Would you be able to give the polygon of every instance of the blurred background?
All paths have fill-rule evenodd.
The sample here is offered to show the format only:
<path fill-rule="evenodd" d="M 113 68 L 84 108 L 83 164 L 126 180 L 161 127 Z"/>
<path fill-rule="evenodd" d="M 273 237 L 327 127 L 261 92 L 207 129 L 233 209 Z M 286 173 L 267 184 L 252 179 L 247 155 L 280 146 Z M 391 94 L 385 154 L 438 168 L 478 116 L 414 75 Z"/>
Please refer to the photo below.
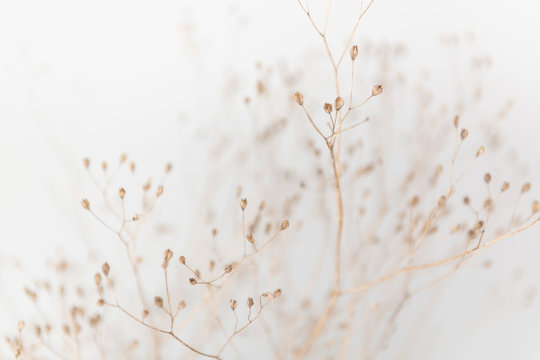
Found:
<path fill-rule="evenodd" d="M 50 264 L 63 257 L 77 263 L 73 281 L 90 285 L 98 264 L 123 252 L 114 239 L 80 208 L 80 199 L 98 195 L 81 162 L 87 156 L 96 166 L 104 160 L 114 164 L 122 152 L 136 162 L 141 182 L 150 176 L 159 177 L 168 161 L 175 167 L 166 184 L 163 204 L 156 210 L 154 228 L 164 236 L 154 255 L 157 264 L 166 245 L 197 254 L 197 244 L 177 241 L 209 233 L 208 223 L 231 231 L 239 225 L 235 195 L 240 185 L 249 199 L 287 201 L 288 184 L 278 173 L 268 176 L 274 167 L 287 169 L 304 182 L 309 155 L 298 139 L 316 138 L 289 97 L 299 89 L 314 108 L 333 97 L 330 68 L 322 43 L 296 1 L 125 1 L 0 1 L 0 305 L 0 333 L 12 333 L 29 306 L 23 299 L 23 288 L 48 271 Z M 540 115 L 538 97 L 540 93 L 540 48 L 536 38 L 540 31 L 540 2 L 532 0 L 500 1 L 376 0 L 360 24 L 353 42 L 360 45 L 361 59 L 357 72 L 359 100 L 370 93 L 372 84 L 382 83 L 395 105 L 399 130 L 414 132 L 413 97 L 427 89 L 441 120 L 450 123 L 458 112 L 479 144 L 501 144 L 498 152 L 483 163 L 477 177 L 490 170 L 499 181 L 508 180 L 512 185 L 513 207 L 523 181 L 532 182 L 532 192 L 522 204 L 525 214 L 532 199 L 539 197 L 540 161 Z M 447 359 L 536 359 L 540 351 L 540 300 L 537 296 L 540 266 L 540 231 L 537 227 L 490 248 L 446 282 L 428 316 L 422 297 L 402 314 L 401 323 L 413 324 L 421 319 L 427 323 L 410 346 L 411 334 L 397 326 L 389 347 L 376 358 Z M 336 1 L 328 24 L 330 44 L 339 52 L 354 24 L 360 1 Z M 285 118 L 287 130 L 279 134 L 272 147 L 260 148 L 254 135 L 278 123 Z M 314 20 L 323 22 L 326 1 L 310 1 Z M 383 66 L 376 59 L 390 47 L 399 55 Z M 294 225 L 296 212 L 276 211 L 272 214 L 279 220 L 286 215 Z M 405 93 L 392 92 L 391 80 L 404 85 Z M 375 106 L 361 110 L 376 123 Z M 391 152 L 397 165 L 402 162 L 398 150 Z M 299 204 L 296 213 L 304 214 L 308 203 Z M 479 184 L 469 186 L 473 194 L 484 188 Z M 290 265 L 291 271 L 303 267 L 301 261 Z M 470 93 L 478 97 L 478 103 L 469 104 Z M 387 86 L 384 75 L 394 74 Z M 273 184 L 278 195 L 267 190 Z"/>

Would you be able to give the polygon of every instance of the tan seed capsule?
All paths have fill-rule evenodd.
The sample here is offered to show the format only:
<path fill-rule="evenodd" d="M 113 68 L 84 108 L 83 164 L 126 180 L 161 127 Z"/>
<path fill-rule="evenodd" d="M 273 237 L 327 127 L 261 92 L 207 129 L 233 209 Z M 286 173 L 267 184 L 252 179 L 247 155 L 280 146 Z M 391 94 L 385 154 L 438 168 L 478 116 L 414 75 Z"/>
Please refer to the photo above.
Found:
<path fill-rule="evenodd" d="M 522 194 L 528 192 L 531 188 L 531 184 L 527 182 L 528 183 L 525 183 L 522 187 L 521 192 Z"/>
<path fill-rule="evenodd" d="M 282 230 L 282 231 L 288 228 L 289 226 L 289 222 L 288 220 L 284 220 L 281 224 L 280 226 L 280 230 Z"/>
<path fill-rule="evenodd" d="M 94 277 L 94 280 L 96 285 L 100 285 L 102 280 L 102 277 L 100 273 L 96 273 Z"/>
<path fill-rule="evenodd" d="M 250 308 L 254 306 L 254 301 L 252 297 L 249 297 L 247 300 L 247 306 Z"/>
<path fill-rule="evenodd" d="M 184 309 L 186 306 L 186 304 L 184 300 L 183 300 L 179 302 L 177 306 L 177 310 L 179 310 L 179 311 Z"/>
<path fill-rule="evenodd" d="M 252 234 L 251 233 L 247 235 L 246 234 L 246 238 L 250 243 L 254 243 L 254 238 Z"/>
<path fill-rule="evenodd" d="M 335 100 L 334 103 L 334 108 L 335 106 L 336 111 L 338 111 L 344 106 L 344 102 L 343 98 L 338 96 Z"/>
<path fill-rule="evenodd" d="M 535 213 L 540 212 L 540 202 L 537 200 L 535 200 L 532 205 L 532 212 Z"/>
<path fill-rule="evenodd" d="M 463 200 L 463 202 L 467 205 L 471 204 L 470 203 L 470 199 L 469 196 L 465 196 Z"/>
<path fill-rule="evenodd" d="M 158 307 L 163 307 L 163 299 L 160 297 L 156 296 L 155 298 L 154 296 L 154 304 Z"/>
<path fill-rule="evenodd" d="M 456 115 L 453 122 L 455 128 L 457 129 L 459 127 L 460 119 L 459 115 Z"/>
<path fill-rule="evenodd" d="M 240 206 L 242 210 L 246 210 L 245 209 L 247 206 L 247 199 L 243 198 L 240 201 Z"/>
<path fill-rule="evenodd" d="M 282 292 L 281 289 L 278 289 L 274 291 L 272 295 L 275 298 L 280 297 Z"/>
<path fill-rule="evenodd" d="M 324 111 L 329 114 L 333 111 L 333 108 L 332 104 L 328 103 L 325 103 L 323 107 Z"/>
<path fill-rule="evenodd" d="M 108 163 L 104 161 L 103 161 L 101 165 L 103 171 L 106 171 L 108 168 Z"/>
<path fill-rule="evenodd" d="M 439 207 L 443 207 L 446 202 L 446 198 L 445 196 L 441 196 L 439 199 L 438 203 Z"/>
<path fill-rule="evenodd" d="M 477 150 L 476 157 L 477 157 L 481 156 L 485 151 L 485 150 L 484 146 L 482 146 Z"/>
<path fill-rule="evenodd" d="M 350 54 L 351 60 L 353 60 L 354 61 L 358 55 L 358 47 L 359 46 L 355 45 L 351 47 Z"/>
<path fill-rule="evenodd" d="M 102 305 L 103 307 L 105 303 L 104 299 L 100 298 L 99 300 L 98 298 L 97 305 L 101 307 Z"/>
<path fill-rule="evenodd" d="M 83 199 L 81 202 L 82 207 L 87 210 L 90 210 L 90 204 L 88 200 L 87 199 Z"/>
<path fill-rule="evenodd" d="M 230 264 L 226 266 L 224 270 L 225 273 L 229 273 L 232 272 L 233 268 L 234 267 Z"/>
<path fill-rule="evenodd" d="M 508 182 L 504 182 L 501 187 L 501 192 L 504 192 L 508 190 L 510 185 Z"/>
<path fill-rule="evenodd" d="M 120 156 L 119 161 L 120 163 L 124 163 L 125 162 L 127 158 L 127 154 L 123 153 Z"/>
<path fill-rule="evenodd" d="M 194 278 L 190 278 L 189 281 L 191 285 L 195 285 L 197 284 L 197 280 Z"/>
<path fill-rule="evenodd" d="M 186 263 L 186 258 L 184 256 L 180 256 L 179 258 L 179 262 L 183 265 L 187 264 Z"/>
<path fill-rule="evenodd" d="M 237 306 L 237 301 L 235 300 L 230 300 L 230 308 L 234 311 L 236 310 Z"/>
<path fill-rule="evenodd" d="M 465 140 L 468 136 L 469 135 L 468 130 L 464 128 L 464 129 L 461 130 L 460 136 L 461 140 Z"/>
<path fill-rule="evenodd" d="M 299 92 L 295 92 L 293 97 L 297 104 L 301 106 L 303 105 L 304 101 L 303 95 Z"/>
<path fill-rule="evenodd" d="M 104 263 L 101 268 L 104 275 L 107 276 L 108 276 L 110 269 L 110 267 L 108 263 Z"/>
<path fill-rule="evenodd" d="M 124 199 L 125 195 L 126 192 L 124 188 L 120 188 L 118 193 L 120 198 L 120 199 Z"/>
<path fill-rule="evenodd" d="M 83 161 L 83 166 L 88 169 L 90 164 L 90 160 L 88 158 L 84 158 Z"/>
<path fill-rule="evenodd" d="M 166 173 L 169 173 L 172 169 L 172 163 L 167 163 L 165 170 Z"/>
<path fill-rule="evenodd" d="M 373 85 L 372 92 L 372 96 L 377 96 L 381 94 L 383 90 L 383 86 L 379 84 L 374 86 Z"/>
<path fill-rule="evenodd" d="M 163 194 L 163 190 L 164 190 L 162 185 L 159 185 L 156 191 L 156 196 L 158 197 L 162 195 Z"/>
<path fill-rule="evenodd" d="M 484 182 L 488 183 L 489 184 L 491 180 L 491 175 L 490 173 L 486 173 L 484 176 Z"/>

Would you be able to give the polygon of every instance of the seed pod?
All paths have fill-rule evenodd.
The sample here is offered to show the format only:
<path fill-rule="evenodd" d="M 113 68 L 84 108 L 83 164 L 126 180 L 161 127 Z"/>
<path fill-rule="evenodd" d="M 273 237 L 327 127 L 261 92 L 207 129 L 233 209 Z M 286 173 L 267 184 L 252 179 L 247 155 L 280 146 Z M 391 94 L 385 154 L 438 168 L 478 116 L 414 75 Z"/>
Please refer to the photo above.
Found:
<path fill-rule="evenodd" d="M 90 210 L 90 204 L 88 200 L 87 199 L 83 199 L 81 202 L 82 207 L 87 210 Z"/>
<path fill-rule="evenodd" d="M 343 107 L 344 103 L 344 102 L 343 98 L 338 96 L 335 100 L 334 102 L 334 106 L 336 110 L 337 111 L 338 111 Z"/>
<path fill-rule="evenodd" d="M 120 188 L 118 193 L 120 198 L 123 199 L 124 199 L 125 195 L 126 192 L 124 188 Z"/>
<path fill-rule="evenodd" d="M 528 192 L 530 190 L 531 186 L 531 184 L 527 182 L 528 183 L 525 183 L 522 187 L 521 192 L 522 194 Z"/>
<path fill-rule="evenodd" d="M 233 268 L 234 267 L 230 264 L 226 266 L 224 270 L 225 273 L 229 273 L 232 272 Z"/>
<path fill-rule="evenodd" d="M 101 274 L 100 273 L 96 273 L 94 277 L 95 284 L 99 286 L 101 284 L 102 278 Z"/>
<path fill-rule="evenodd" d="M 246 238 L 250 243 L 254 243 L 254 238 L 252 234 L 251 233 L 247 235 L 246 234 Z"/>
<path fill-rule="evenodd" d="M 476 157 L 477 157 L 481 156 L 485 151 L 485 150 L 484 146 L 482 146 L 477 150 Z"/>
<path fill-rule="evenodd" d="M 179 258 L 179 262 L 183 265 L 187 264 L 186 263 L 186 258 L 184 256 L 180 256 Z"/>
<path fill-rule="evenodd" d="M 163 307 L 163 299 L 160 297 L 156 296 L 155 298 L 154 296 L 154 304 L 158 307 Z"/>
<path fill-rule="evenodd" d="M 351 47 L 350 54 L 351 60 L 354 61 L 358 55 L 358 47 L 359 46 L 355 45 Z"/>
<path fill-rule="evenodd" d="M 194 278 L 190 278 L 189 281 L 191 285 L 195 285 L 197 284 L 197 280 Z"/>
<path fill-rule="evenodd" d="M 373 85 L 372 92 L 372 96 L 377 96 L 381 94 L 383 90 L 383 86 L 379 84 L 374 86 Z"/>
<path fill-rule="evenodd" d="M 467 138 L 469 134 L 467 128 L 466 130 L 465 128 L 461 130 L 460 137 L 462 141 L 466 139 Z"/>
<path fill-rule="evenodd" d="M 288 220 L 284 220 L 281 224 L 280 226 L 280 230 L 282 230 L 282 231 L 288 228 L 289 226 L 289 222 Z"/>
<path fill-rule="evenodd" d="M 298 105 L 302 106 L 304 102 L 304 100 L 303 95 L 299 92 L 295 92 L 294 96 L 293 97 L 295 101 L 296 101 Z"/>
<path fill-rule="evenodd" d="M 234 311 L 236 310 L 237 306 L 237 301 L 235 300 L 230 300 L 230 308 Z"/>
<path fill-rule="evenodd" d="M 247 300 L 247 306 L 250 308 L 254 306 L 254 301 L 252 297 L 249 297 Z"/>
<path fill-rule="evenodd" d="M 508 190 L 510 185 L 508 182 L 504 182 L 501 187 L 501 192 L 504 192 Z"/>
<path fill-rule="evenodd" d="M 328 103 L 325 103 L 323 107 L 324 111 L 329 114 L 333 111 L 333 108 L 332 104 Z"/>
<path fill-rule="evenodd" d="M 282 292 L 281 289 L 278 289 L 274 291 L 272 295 L 275 298 L 280 297 Z"/>
<path fill-rule="evenodd" d="M 162 195 L 163 194 L 163 190 L 164 190 L 162 185 L 159 185 L 156 191 L 156 197 L 158 197 Z"/>
<path fill-rule="evenodd" d="M 247 199 L 243 198 L 240 201 L 240 206 L 242 210 L 246 210 L 245 209 L 247 206 Z"/>
<path fill-rule="evenodd" d="M 90 160 L 88 158 L 84 158 L 83 161 L 83 166 L 88 169 L 90 164 Z"/>
<path fill-rule="evenodd" d="M 484 176 L 484 183 L 485 181 L 488 185 L 490 183 L 491 179 L 491 175 L 490 173 L 486 173 Z"/>
<path fill-rule="evenodd" d="M 103 264 L 101 269 L 102 269 L 103 274 L 107 277 L 109 273 L 110 269 L 110 267 L 108 263 L 107 262 Z"/>

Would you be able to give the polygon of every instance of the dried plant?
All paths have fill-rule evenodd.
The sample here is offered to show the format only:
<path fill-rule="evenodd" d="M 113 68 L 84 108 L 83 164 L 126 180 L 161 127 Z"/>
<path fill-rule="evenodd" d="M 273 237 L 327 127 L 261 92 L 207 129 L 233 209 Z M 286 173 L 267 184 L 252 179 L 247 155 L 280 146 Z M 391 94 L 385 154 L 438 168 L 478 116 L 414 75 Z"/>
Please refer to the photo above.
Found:
<path fill-rule="evenodd" d="M 81 207 L 116 240 L 89 262 L 100 270 L 86 276 L 83 287 L 66 279 L 76 266 L 69 259 L 54 262 L 55 281 L 38 281 L 24 291 L 38 316 L 18 323 L 16 334 L 5 340 L 15 359 L 39 358 L 84 359 L 200 357 L 218 359 L 263 358 L 290 359 L 375 359 L 387 348 L 403 310 L 420 294 L 427 293 L 466 265 L 467 261 L 501 241 L 523 232 L 539 222 L 540 204 L 535 200 L 525 216 L 519 204 L 530 198 L 531 182 L 523 182 L 513 206 L 507 206 L 511 185 L 496 173 L 484 172 L 463 190 L 464 179 L 475 174 L 476 163 L 491 151 L 490 146 L 482 144 L 471 128 L 462 125 L 471 106 L 459 103 L 460 114 L 434 111 L 431 93 L 420 83 L 413 91 L 416 122 L 404 130 L 393 97 L 400 93 L 400 77 L 389 65 L 404 52 L 402 46 L 382 46 L 375 54 L 378 80 L 364 87 L 368 74 L 362 74 L 362 82 L 356 75 L 371 46 L 353 43 L 360 23 L 375 1 L 363 2 L 344 44 L 333 44 L 327 39 L 333 1 L 329 1 L 321 23 L 315 20 L 307 1 L 297 3 L 319 39 L 330 64 L 331 98 L 317 100 L 309 87 L 288 93 L 285 108 L 295 120 L 294 126 L 281 118 L 255 133 L 254 157 L 271 154 L 276 147 L 276 134 L 294 139 L 294 152 L 304 152 L 305 163 L 291 168 L 268 156 L 259 170 L 267 181 L 251 185 L 241 177 L 233 208 L 225 206 L 207 219 L 210 236 L 177 239 L 161 246 L 159 226 L 146 230 L 144 225 L 153 222 L 169 187 L 168 179 L 175 170 L 168 163 L 157 183 L 151 178 L 140 182 L 136 165 L 123 153 L 115 164 L 84 159 L 82 164 L 95 188 L 95 195 L 81 200 Z M 244 100 L 248 109 L 254 101 L 273 103 L 264 97 L 276 90 L 268 79 L 257 80 L 255 95 Z M 223 231 L 210 226 L 220 215 L 233 225 Z M 189 210 L 210 207 L 209 203 L 180 203 Z M 238 164 L 250 152 L 241 148 Z M 116 256 L 116 244 L 122 249 L 123 257 Z M 298 78 L 289 85 L 303 87 Z M 27 335 L 30 322 L 34 330 Z"/>

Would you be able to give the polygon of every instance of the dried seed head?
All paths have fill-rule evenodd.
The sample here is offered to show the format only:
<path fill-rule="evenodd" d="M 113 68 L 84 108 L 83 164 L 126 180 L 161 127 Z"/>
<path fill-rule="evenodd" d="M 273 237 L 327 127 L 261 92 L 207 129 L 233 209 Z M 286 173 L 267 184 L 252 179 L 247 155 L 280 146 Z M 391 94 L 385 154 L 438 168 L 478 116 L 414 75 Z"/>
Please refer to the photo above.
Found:
<path fill-rule="evenodd" d="M 483 205 L 486 209 L 490 209 L 492 207 L 493 203 L 492 199 L 490 198 L 489 198 L 485 200 Z"/>
<path fill-rule="evenodd" d="M 508 190 L 510 185 L 508 182 L 504 182 L 501 187 L 501 192 L 504 192 Z"/>
<path fill-rule="evenodd" d="M 120 163 L 124 163 L 125 162 L 127 158 L 127 154 L 126 153 L 122 153 L 120 156 L 119 161 Z"/>
<path fill-rule="evenodd" d="M 469 134 L 467 129 L 464 128 L 461 130 L 460 137 L 462 141 L 466 139 L 467 138 Z"/>
<path fill-rule="evenodd" d="M 254 306 L 254 301 L 252 297 L 249 297 L 247 300 L 247 306 L 250 308 Z"/>
<path fill-rule="evenodd" d="M 419 197 L 417 196 L 415 196 L 410 200 L 409 205 L 411 207 L 415 207 L 419 202 Z"/>
<path fill-rule="evenodd" d="M 234 311 L 236 310 L 237 306 L 237 301 L 235 300 L 230 300 L 230 308 Z"/>
<path fill-rule="evenodd" d="M 107 277 L 109 273 L 110 269 L 110 267 L 108 263 L 106 261 L 102 266 L 101 271 L 102 269 L 103 274 Z"/>
<path fill-rule="evenodd" d="M 101 165 L 103 171 L 106 171 L 108 168 L 108 163 L 105 161 L 103 161 Z"/>
<path fill-rule="evenodd" d="M 471 204 L 470 203 L 470 199 L 469 196 L 465 196 L 463 199 L 463 202 L 467 205 Z"/>
<path fill-rule="evenodd" d="M 161 297 L 157 296 L 155 297 L 154 298 L 154 304 L 158 307 L 160 308 L 163 307 L 163 299 Z"/>
<path fill-rule="evenodd" d="M 457 129 L 459 127 L 460 119 L 459 115 L 456 115 L 453 122 L 455 128 Z"/>
<path fill-rule="evenodd" d="M 353 60 L 354 61 L 358 55 L 358 47 L 359 46 L 355 45 L 351 47 L 350 54 L 351 60 Z"/>
<path fill-rule="evenodd" d="M 303 95 L 299 92 L 298 91 L 294 93 L 293 97 L 295 101 L 298 105 L 303 106 L 304 100 Z"/>
<path fill-rule="evenodd" d="M 18 322 L 18 330 L 21 331 L 22 331 L 23 327 L 24 329 L 25 323 L 25 322 L 21 320 L 21 321 Z"/>
<path fill-rule="evenodd" d="M 133 171 L 134 173 L 136 166 L 134 162 L 130 162 L 129 166 L 132 173 Z"/>
<path fill-rule="evenodd" d="M 280 226 L 280 230 L 282 231 L 287 229 L 289 226 L 289 222 L 288 220 L 284 220 L 281 224 Z"/>
<path fill-rule="evenodd" d="M 173 256 L 173 252 L 169 249 L 168 249 L 164 251 L 163 258 L 163 262 L 162 266 L 164 269 L 168 267 L 169 262 L 172 258 Z"/>
<path fill-rule="evenodd" d="M 184 300 L 183 300 L 179 302 L 177 306 L 177 310 L 179 311 L 184 309 L 186 306 L 186 304 Z"/>
<path fill-rule="evenodd" d="M 36 301 L 37 297 L 37 293 L 33 291 L 28 288 L 25 288 L 24 291 L 26 296 L 28 296 L 32 301 Z"/>
<path fill-rule="evenodd" d="M 233 266 L 234 265 L 230 264 L 228 265 L 224 268 L 224 272 L 227 273 L 228 273 L 232 272 L 233 268 Z"/>
<path fill-rule="evenodd" d="M 526 183 L 522 186 L 521 192 L 522 194 L 528 192 L 531 188 L 531 184 L 528 182 Z"/>
<path fill-rule="evenodd" d="M 88 158 L 84 158 L 83 161 L 83 166 L 88 169 L 90 164 L 90 160 Z"/>
<path fill-rule="evenodd" d="M 372 92 L 372 96 L 377 96 L 381 94 L 383 90 L 383 86 L 379 84 L 374 86 L 373 85 Z"/>
<path fill-rule="evenodd" d="M 276 290 L 272 293 L 272 295 L 274 298 L 280 297 L 282 292 L 281 289 L 278 289 Z"/>
<path fill-rule="evenodd" d="M 163 193 L 163 186 L 161 185 L 159 185 L 156 191 L 156 197 L 158 197 L 162 195 Z"/>
<path fill-rule="evenodd" d="M 197 284 L 197 280 L 194 278 L 190 278 L 189 281 L 191 285 L 195 285 Z"/>
<path fill-rule="evenodd" d="M 126 192 L 124 188 L 120 188 L 118 192 L 120 199 L 124 199 L 125 195 Z"/>
<path fill-rule="evenodd" d="M 143 216 L 140 214 L 135 214 L 132 219 L 133 221 L 137 221 L 141 219 L 140 218 Z"/>
<path fill-rule="evenodd" d="M 333 111 L 333 108 L 332 104 L 328 103 L 325 103 L 323 107 L 324 111 L 329 114 Z"/>
<path fill-rule="evenodd" d="M 142 317 L 143 319 L 147 317 L 149 315 L 149 311 L 147 309 L 143 309 L 142 313 Z"/>
<path fill-rule="evenodd" d="M 82 207 L 86 210 L 90 210 L 90 204 L 88 200 L 87 199 L 83 199 L 81 202 Z"/>
<path fill-rule="evenodd" d="M 165 170 L 166 173 L 169 173 L 172 169 L 172 163 L 167 163 Z"/>
<path fill-rule="evenodd" d="M 491 175 L 490 173 L 486 173 L 484 176 L 484 183 L 485 181 L 488 185 L 490 183 L 491 179 Z"/>
<path fill-rule="evenodd" d="M 101 307 L 102 305 L 103 307 L 105 303 L 104 299 L 100 298 L 99 300 L 98 298 L 97 305 Z"/>
<path fill-rule="evenodd" d="M 38 339 L 41 335 L 41 327 L 38 325 L 37 324 L 34 328 L 34 332 L 37 338 L 38 336 Z"/>
<path fill-rule="evenodd" d="M 477 149 L 476 157 L 478 157 L 482 155 L 485 151 L 485 147 L 484 146 L 480 146 L 478 150 Z"/>
<path fill-rule="evenodd" d="M 344 102 L 343 98 L 338 96 L 335 100 L 334 102 L 334 106 L 336 110 L 337 111 L 338 111 L 343 107 L 344 103 Z"/>
<path fill-rule="evenodd" d="M 540 212 L 540 202 L 537 200 L 535 200 L 532 204 L 532 212 L 535 213 Z"/>
<path fill-rule="evenodd" d="M 186 258 L 184 256 L 180 256 L 179 258 L 179 262 L 183 265 L 187 264 L 186 263 Z"/>
<path fill-rule="evenodd" d="M 240 206 L 242 210 L 246 210 L 245 209 L 247 206 L 247 199 L 243 198 L 240 201 Z"/>
<path fill-rule="evenodd" d="M 247 235 L 246 234 L 246 238 L 250 243 L 254 243 L 254 238 L 252 234 L 251 233 Z"/>
<path fill-rule="evenodd" d="M 96 273 L 94 277 L 95 284 L 99 286 L 101 284 L 102 278 L 101 274 L 100 273 Z"/>

